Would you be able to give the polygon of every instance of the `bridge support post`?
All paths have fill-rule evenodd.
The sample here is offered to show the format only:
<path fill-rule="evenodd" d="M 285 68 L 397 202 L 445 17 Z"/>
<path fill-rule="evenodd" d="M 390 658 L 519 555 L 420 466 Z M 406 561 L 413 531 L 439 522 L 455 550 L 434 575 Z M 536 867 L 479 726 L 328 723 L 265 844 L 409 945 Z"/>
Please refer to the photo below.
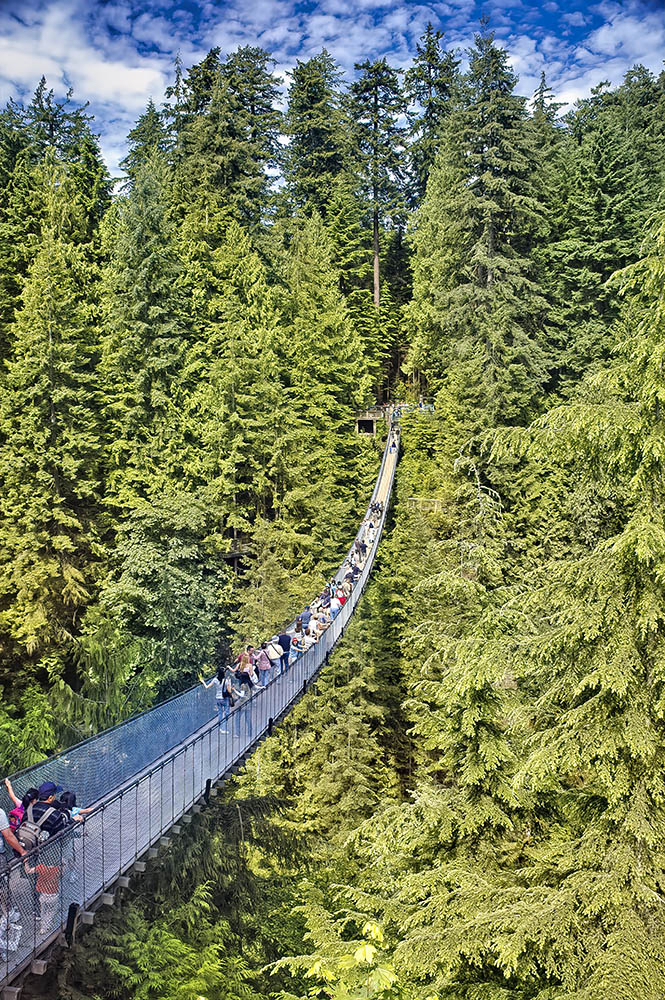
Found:
<path fill-rule="evenodd" d="M 273 729 L 274 721 L 272 717 L 269 717 L 268 724 L 268 736 L 272 736 L 273 733 Z"/>
<path fill-rule="evenodd" d="M 205 802 L 208 806 L 211 793 L 212 781 L 209 777 L 206 781 L 205 789 L 203 794 Z"/>
<path fill-rule="evenodd" d="M 68 947 L 72 947 L 75 939 L 75 935 L 78 923 L 78 918 L 80 910 L 79 904 L 75 903 L 71 903 L 68 910 L 65 932 L 65 937 Z"/>

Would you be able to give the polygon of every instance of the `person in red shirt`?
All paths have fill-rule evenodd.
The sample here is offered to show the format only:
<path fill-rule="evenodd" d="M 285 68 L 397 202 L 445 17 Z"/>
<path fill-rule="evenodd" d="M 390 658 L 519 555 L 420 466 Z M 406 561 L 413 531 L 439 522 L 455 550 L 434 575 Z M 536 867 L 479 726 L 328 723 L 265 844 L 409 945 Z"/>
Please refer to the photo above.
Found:
<path fill-rule="evenodd" d="M 38 894 L 40 903 L 40 935 L 45 938 L 54 930 L 58 923 L 60 907 L 60 887 L 61 865 L 48 865 L 39 863 L 32 867 L 26 862 L 25 867 L 26 874 L 37 874 L 36 890 Z"/>

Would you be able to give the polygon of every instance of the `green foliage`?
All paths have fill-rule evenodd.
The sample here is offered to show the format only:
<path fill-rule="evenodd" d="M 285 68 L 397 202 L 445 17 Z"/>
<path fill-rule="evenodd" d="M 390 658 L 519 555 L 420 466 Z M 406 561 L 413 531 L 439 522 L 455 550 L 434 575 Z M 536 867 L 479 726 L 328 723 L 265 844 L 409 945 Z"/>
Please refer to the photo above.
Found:
<path fill-rule="evenodd" d="M 155 153 L 165 156 L 169 150 L 169 141 L 168 132 L 162 116 L 158 111 L 151 98 L 145 111 L 139 118 L 135 126 L 128 135 L 129 152 L 120 164 L 128 175 L 131 181 Z"/>
<path fill-rule="evenodd" d="M 114 200 L 86 108 L 56 99 L 43 80 L 27 107 L 11 101 L 0 117 L 0 685 L 0 763 L 12 770 L 144 709 L 229 655 L 229 639 L 258 642 L 290 617 L 338 565 L 369 495 L 381 449 L 353 431 L 356 413 L 386 390 L 437 405 L 405 414 L 394 512 L 377 571 L 341 647 L 313 686 L 239 776 L 61 963 L 58 996 L 190 1000 L 269 996 L 393 1000 L 543 1000 L 663 997 L 664 671 L 663 381 L 665 226 L 654 210 L 662 194 L 664 79 L 637 65 L 614 90 L 603 83 L 564 117 L 543 73 L 531 105 L 517 95 L 507 55 L 483 25 L 464 72 L 430 24 L 403 78 L 383 61 L 362 63 L 348 90 L 326 50 L 295 66 L 283 118 L 271 54 L 248 46 L 222 59 L 217 47 L 187 71 L 179 60 L 161 112 L 151 102 L 129 136 L 126 189 Z"/>
<path fill-rule="evenodd" d="M 458 397 L 461 417 L 469 430 L 509 422 L 522 422 L 530 415 L 547 376 L 543 326 L 546 303 L 528 250 L 543 227 L 534 178 L 539 165 L 523 99 L 513 95 L 516 79 L 507 64 L 506 53 L 495 45 L 492 34 L 476 35 L 467 81 L 468 105 L 450 116 L 436 176 L 432 180 L 420 215 L 424 221 L 424 234 L 416 236 L 416 246 L 422 249 L 415 268 L 413 316 L 418 332 L 411 367 L 424 370 L 434 389 L 444 385 L 452 407 Z M 435 340 L 433 358 L 428 349 Z"/>
<path fill-rule="evenodd" d="M 182 298 L 176 282 L 181 269 L 173 244 L 174 228 L 166 202 L 167 168 L 155 152 L 138 173 L 127 198 L 118 206 L 104 282 L 105 321 L 102 366 L 106 387 L 106 413 L 110 448 L 109 492 L 118 508 L 133 507 L 137 502 L 162 492 L 178 458 L 169 451 L 178 419 L 172 386 L 182 367 L 187 334 Z"/>
<path fill-rule="evenodd" d="M 285 156 L 285 173 L 293 203 L 299 208 L 309 205 L 325 217 L 335 182 L 346 174 L 350 154 L 348 132 L 348 123 L 345 119 L 340 97 L 340 71 L 338 65 L 324 48 L 321 53 L 304 62 L 296 61 L 289 90 L 289 99 L 285 130 L 290 140 Z"/>
<path fill-rule="evenodd" d="M 368 59 L 354 67 L 361 74 L 351 85 L 348 101 L 349 113 L 354 123 L 354 142 L 357 150 L 359 177 L 372 221 L 374 265 L 374 304 L 377 310 L 380 305 L 380 262 L 379 258 L 380 226 L 385 217 L 394 223 L 400 221 L 404 211 L 403 170 L 402 156 L 405 130 L 399 121 L 405 110 L 405 102 L 397 71 L 390 67 L 384 58 L 371 63 Z"/>
<path fill-rule="evenodd" d="M 14 352 L 4 371 L 0 421 L 4 441 L 0 469 L 2 519 L 0 539 L 3 554 L 0 587 L 2 641 L 8 656 L 37 660 L 52 671 L 58 668 L 64 643 L 76 632 L 76 620 L 93 596 L 103 551 L 97 507 L 101 490 L 101 463 L 100 392 L 95 370 L 95 345 L 88 314 L 94 277 L 81 249 L 71 240 L 79 225 L 76 201 L 69 196 L 70 189 L 64 171 L 49 158 L 39 170 L 45 205 L 45 217 L 38 248 L 29 270 L 14 331 Z"/>
<path fill-rule="evenodd" d="M 91 728 L 96 729 L 111 725 L 157 698 L 169 697 L 197 679 L 198 674 L 224 649 L 224 631 L 221 609 L 228 572 L 214 539 L 215 523 L 206 505 L 189 493 L 138 505 L 119 529 L 114 556 L 115 570 L 105 582 L 93 613 L 87 616 L 79 650 L 84 681 L 80 694 L 83 717 L 92 709 Z M 77 717 L 69 705 L 69 719 Z"/>
<path fill-rule="evenodd" d="M 236 223 L 226 225 L 223 216 L 197 206 L 183 226 L 185 263 L 183 285 L 194 306 L 195 327 L 193 341 L 187 353 L 180 390 L 186 423 L 177 433 L 186 435 L 178 450 L 187 476 L 215 507 L 221 520 L 220 528 L 233 542 L 248 535 L 256 516 L 270 517 L 279 505 L 284 489 L 283 423 L 285 419 L 277 351 L 277 314 L 261 261 L 251 247 L 249 239 Z"/>
<path fill-rule="evenodd" d="M 320 996 L 322 990 L 333 1000 L 366 1000 L 376 997 L 386 1000 L 390 997 L 400 995 L 393 969 L 382 953 L 384 937 L 381 927 L 372 921 L 365 922 L 360 936 L 349 938 L 347 928 L 352 919 L 345 916 L 333 922 L 323 906 L 317 904 L 315 895 L 303 908 L 306 912 L 308 928 L 306 939 L 312 941 L 316 949 L 313 954 L 284 960 L 276 965 L 304 971 L 306 979 L 314 979 L 315 983 L 301 999 Z M 282 1000 L 294 1000 L 293 994 L 281 994 Z"/>
<path fill-rule="evenodd" d="M 26 687 L 19 699 L 13 692 L 11 702 L 7 698 L 0 707 L 0 769 L 7 774 L 24 767 L 37 763 L 58 747 L 59 730 L 49 698 L 37 685 Z"/>
<path fill-rule="evenodd" d="M 445 34 L 428 23 L 425 33 L 417 45 L 413 64 L 405 74 L 405 94 L 408 101 L 416 106 L 410 117 L 410 153 L 415 180 L 416 196 L 420 201 L 424 196 L 429 175 L 435 161 L 442 135 L 442 127 L 455 102 L 459 86 L 458 75 L 459 60 L 453 51 L 443 51 L 441 43 Z"/>
<path fill-rule="evenodd" d="M 561 312 L 561 325 L 570 332 L 562 346 L 559 377 L 566 388 L 576 384 L 588 367 L 603 367 L 612 348 L 612 325 L 619 315 L 620 299 L 608 280 L 614 271 L 637 259 L 644 223 L 662 185 L 662 167 L 654 159 L 653 141 L 660 94 L 653 78 L 637 68 L 612 95 L 600 92 L 580 103 L 570 117 L 570 128 L 577 141 L 567 143 L 560 153 L 564 183 L 559 182 L 558 236 L 543 250 L 543 259 L 551 280 L 553 298 Z"/>
<path fill-rule="evenodd" d="M 278 95 L 277 80 L 270 70 L 274 62 L 266 50 L 246 45 L 230 55 L 224 63 L 219 62 L 219 49 L 212 49 L 201 64 L 192 68 L 187 77 L 179 82 L 180 92 L 174 112 L 177 123 L 175 158 L 177 202 L 181 205 L 187 205 L 191 197 L 205 191 L 214 193 L 237 220 L 253 230 L 260 225 L 266 209 L 270 184 L 266 171 L 275 164 L 279 145 L 278 138 L 281 115 L 275 106 Z"/>
<path fill-rule="evenodd" d="M 208 885 L 202 882 L 193 892 L 187 902 L 165 912 L 161 919 L 153 920 L 137 907 L 125 906 L 122 933 L 105 928 L 97 935 L 103 950 L 94 958 L 88 953 L 89 964 L 88 975 L 93 978 L 103 969 L 104 985 L 115 997 L 140 998 L 144 1000 L 190 1000 L 204 996 L 208 1000 L 253 1000 L 257 995 L 249 984 L 249 972 L 242 958 L 228 953 L 228 927 L 218 921 Z M 65 978 L 61 995 L 71 1000 L 78 1000 L 84 995 Z"/>

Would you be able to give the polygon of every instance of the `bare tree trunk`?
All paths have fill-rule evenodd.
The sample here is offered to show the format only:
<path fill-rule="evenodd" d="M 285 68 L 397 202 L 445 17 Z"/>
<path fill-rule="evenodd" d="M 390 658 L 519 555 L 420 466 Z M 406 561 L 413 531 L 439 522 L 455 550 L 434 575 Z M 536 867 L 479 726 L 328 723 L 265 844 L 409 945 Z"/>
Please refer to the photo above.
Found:
<path fill-rule="evenodd" d="M 379 264 L 379 227 L 378 208 L 375 207 L 373 217 L 373 235 L 374 257 L 374 306 L 378 311 L 380 304 L 380 287 Z"/>

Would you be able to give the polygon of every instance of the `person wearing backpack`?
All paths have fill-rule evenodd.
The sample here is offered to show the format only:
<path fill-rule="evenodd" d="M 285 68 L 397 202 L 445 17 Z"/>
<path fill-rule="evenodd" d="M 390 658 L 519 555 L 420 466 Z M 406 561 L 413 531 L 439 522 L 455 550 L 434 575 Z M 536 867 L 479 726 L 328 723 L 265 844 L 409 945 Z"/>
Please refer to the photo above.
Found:
<path fill-rule="evenodd" d="M 38 789 L 38 800 L 30 804 L 26 810 L 24 818 L 17 832 L 17 838 L 26 851 L 31 851 L 43 841 L 48 839 L 64 830 L 68 824 L 67 816 L 58 808 L 55 802 L 58 789 L 54 782 L 44 782 Z"/>
<path fill-rule="evenodd" d="M 268 683 L 270 675 L 271 666 L 271 662 L 268 651 L 268 643 L 262 642 L 259 652 L 255 656 L 255 665 L 259 672 L 259 676 L 260 684 L 265 687 Z"/>
<path fill-rule="evenodd" d="M 278 672 L 281 672 L 282 659 L 284 651 L 279 642 L 279 636 L 274 634 L 271 640 L 267 647 L 267 654 L 274 672 L 274 676 L 277 676 Z"/>
<path fill-rule="evenodd" d="M 4 782 L 9 796 L 14 805 L 8 816 L 10 825 L 12 832 L 16 833 L 22 822 L 25 814 L 25 811 L 31 803 L 37 800 L 39 796 L 38 789 L 30 787 L 20 800 L 16 794 L 9 778 L 5 778 Z"/>
<path fill-rule="evenodd" d="M 12 859 L 11 850 L 15 851 L 19 856 L 23 856 L 27 852 L 11 829 L 9 819 L 5 811 L 0 807 L 0 875 L 7 870 L 9 863 Z"/>

